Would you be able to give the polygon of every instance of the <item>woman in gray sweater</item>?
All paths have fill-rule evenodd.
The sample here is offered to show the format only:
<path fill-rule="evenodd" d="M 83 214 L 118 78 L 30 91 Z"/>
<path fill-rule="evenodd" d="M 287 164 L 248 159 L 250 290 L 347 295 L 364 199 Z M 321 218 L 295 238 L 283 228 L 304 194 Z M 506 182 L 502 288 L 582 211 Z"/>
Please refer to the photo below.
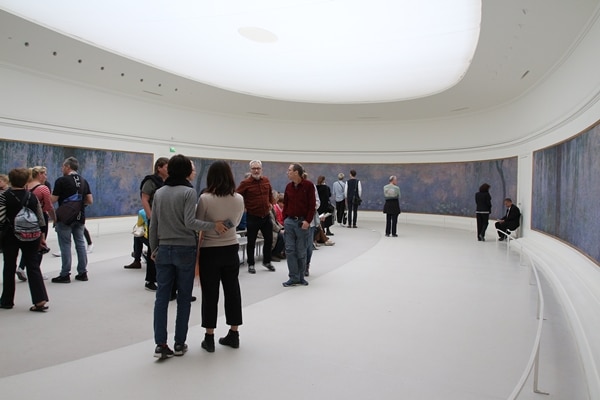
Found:
<path fill-rule="evenodd" d="M 154 197 L 150 230 L 150 248 L 154 249 L 151 256 L 155 260 L 158 284 L 154 309 L 154 333 L 156 346 L 154 356 L 160 359 L 183 355 L 187 350 L 186 340 L 187 336 L 196 261 L 198 240 L 197 231 L 206 231 L 224 233 L 227 229 L 222 221 L 206 222 L 195 218 L 196 200 L 197 195 L 188 178 L 193 172 L 193 165 L 188 157 L 181 155 L 175 155 L 168 162 L 168 176 L 163 187 L 157 190 Z M 167 344 L 167 313 L 173 285 L 176 281 L 178 291 L 174 350 L 170 349 Z"/>

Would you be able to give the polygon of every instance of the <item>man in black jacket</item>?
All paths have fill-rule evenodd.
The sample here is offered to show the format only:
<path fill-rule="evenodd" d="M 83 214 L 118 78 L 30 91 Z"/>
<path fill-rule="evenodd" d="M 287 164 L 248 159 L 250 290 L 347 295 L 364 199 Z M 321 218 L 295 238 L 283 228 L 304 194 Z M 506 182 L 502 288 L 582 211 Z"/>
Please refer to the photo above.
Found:
<path fill-rule="evenodd" d="M 518 207 L 511 202 L 513 201 L 509 198 L 504 199 L 504 204 L 507 209 L 504 217 L 495 223 L 496 230 L 502 231 L 498 233 L 500 241 L 504 240 L 509 233 L 507 231 L 513 231 L 520 226 L 520 221 L 521 213 Z M 500 233 L 502 232 L 506 234 Z"/>

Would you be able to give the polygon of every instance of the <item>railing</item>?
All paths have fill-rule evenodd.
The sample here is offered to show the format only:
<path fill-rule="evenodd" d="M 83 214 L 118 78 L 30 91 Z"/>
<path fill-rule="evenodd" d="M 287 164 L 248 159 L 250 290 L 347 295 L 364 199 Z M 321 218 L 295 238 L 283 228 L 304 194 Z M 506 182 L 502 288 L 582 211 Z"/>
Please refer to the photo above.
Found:
<path fill-rule="evenodd" d="M 539 394 L 548 395 L 549 393 L 539 390 L 539 358 L 541 338 L 544 318 L 544 301 L 542 289 L 537 269 L 534 261 L 531 255 L 529 255 L 529 259 L 534 277 L 535 277 L 535 283 L 538 289 L 538 305 L 537 313 L 538 325 L 533 347 L 525 369 L 513 391 L 507 399 L 510 400 L 514 400 L 518 398 L 531 374 L 533 371 L 533 392 Z M 521 243 L 521 257 L 523 252 L 523 247 Z"/>
<path fill-rule="evenodd" d="M 503 236 L 507 244 L 507 248 L 509 251 L 510 247 L 511 241 L 518 239 L 518 231 L 519 227 L 517 229 L 512 231 L 508 230 L 505 232 L 499 229 L 496 229 L 496 230 L 498 234 Z M 515 233 L 514 237 L 510 234 Z"/>

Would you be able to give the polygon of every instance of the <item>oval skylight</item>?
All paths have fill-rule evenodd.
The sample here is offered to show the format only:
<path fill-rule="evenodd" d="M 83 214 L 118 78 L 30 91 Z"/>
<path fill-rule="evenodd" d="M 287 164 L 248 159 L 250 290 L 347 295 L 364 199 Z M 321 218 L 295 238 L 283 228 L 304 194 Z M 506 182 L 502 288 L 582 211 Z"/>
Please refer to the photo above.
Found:
<path fill-rule="evenodd" d="M 366 103 L 399 101 L 429 96 L 446 90 L 458 83 L 468 70 L 478 42 L 481 17 L 481 0 L 154 0 L 140 0 L 89 2 L 69 0 L 0 0 L 0 7 L 42 25 L 113 52 L 175 74 L 228 90 L 262 97 L 292 101 L 326 103 Z"/>

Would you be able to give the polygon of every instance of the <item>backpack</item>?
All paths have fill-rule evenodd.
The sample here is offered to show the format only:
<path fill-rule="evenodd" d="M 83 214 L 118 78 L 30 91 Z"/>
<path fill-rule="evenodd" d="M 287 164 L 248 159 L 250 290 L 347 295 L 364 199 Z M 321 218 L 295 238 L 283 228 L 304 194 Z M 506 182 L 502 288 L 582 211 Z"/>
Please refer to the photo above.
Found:
<path fill-rule="evenodd" d="M 41 237 L 41 231 L 38 218 L 35 212 L 27 206 L 32 193 L 28 192 L 21 203 L 22 207 L 14 218 L 13 227 L 14 234 L 19 241 L 35 241 Z M 11 194 L 18 200 L 17 196 L 11 191 Z"/>
<path fill-rule="evenodd" d="M 160 188 L 164 185 L 164 181 L 158 176 L 154 174 L 150 175 L 146 175 L 143 179 L 140 184 L 140 197 L 141 199 L 143 193 L 142 191 L 143 187 L 146 182 L 146 181 L 151 180 L 153 183 L 155 187 L 154 191 L 150 196 L 149 202 L 151 206 L 153 202 L 154 193 Z"/>

